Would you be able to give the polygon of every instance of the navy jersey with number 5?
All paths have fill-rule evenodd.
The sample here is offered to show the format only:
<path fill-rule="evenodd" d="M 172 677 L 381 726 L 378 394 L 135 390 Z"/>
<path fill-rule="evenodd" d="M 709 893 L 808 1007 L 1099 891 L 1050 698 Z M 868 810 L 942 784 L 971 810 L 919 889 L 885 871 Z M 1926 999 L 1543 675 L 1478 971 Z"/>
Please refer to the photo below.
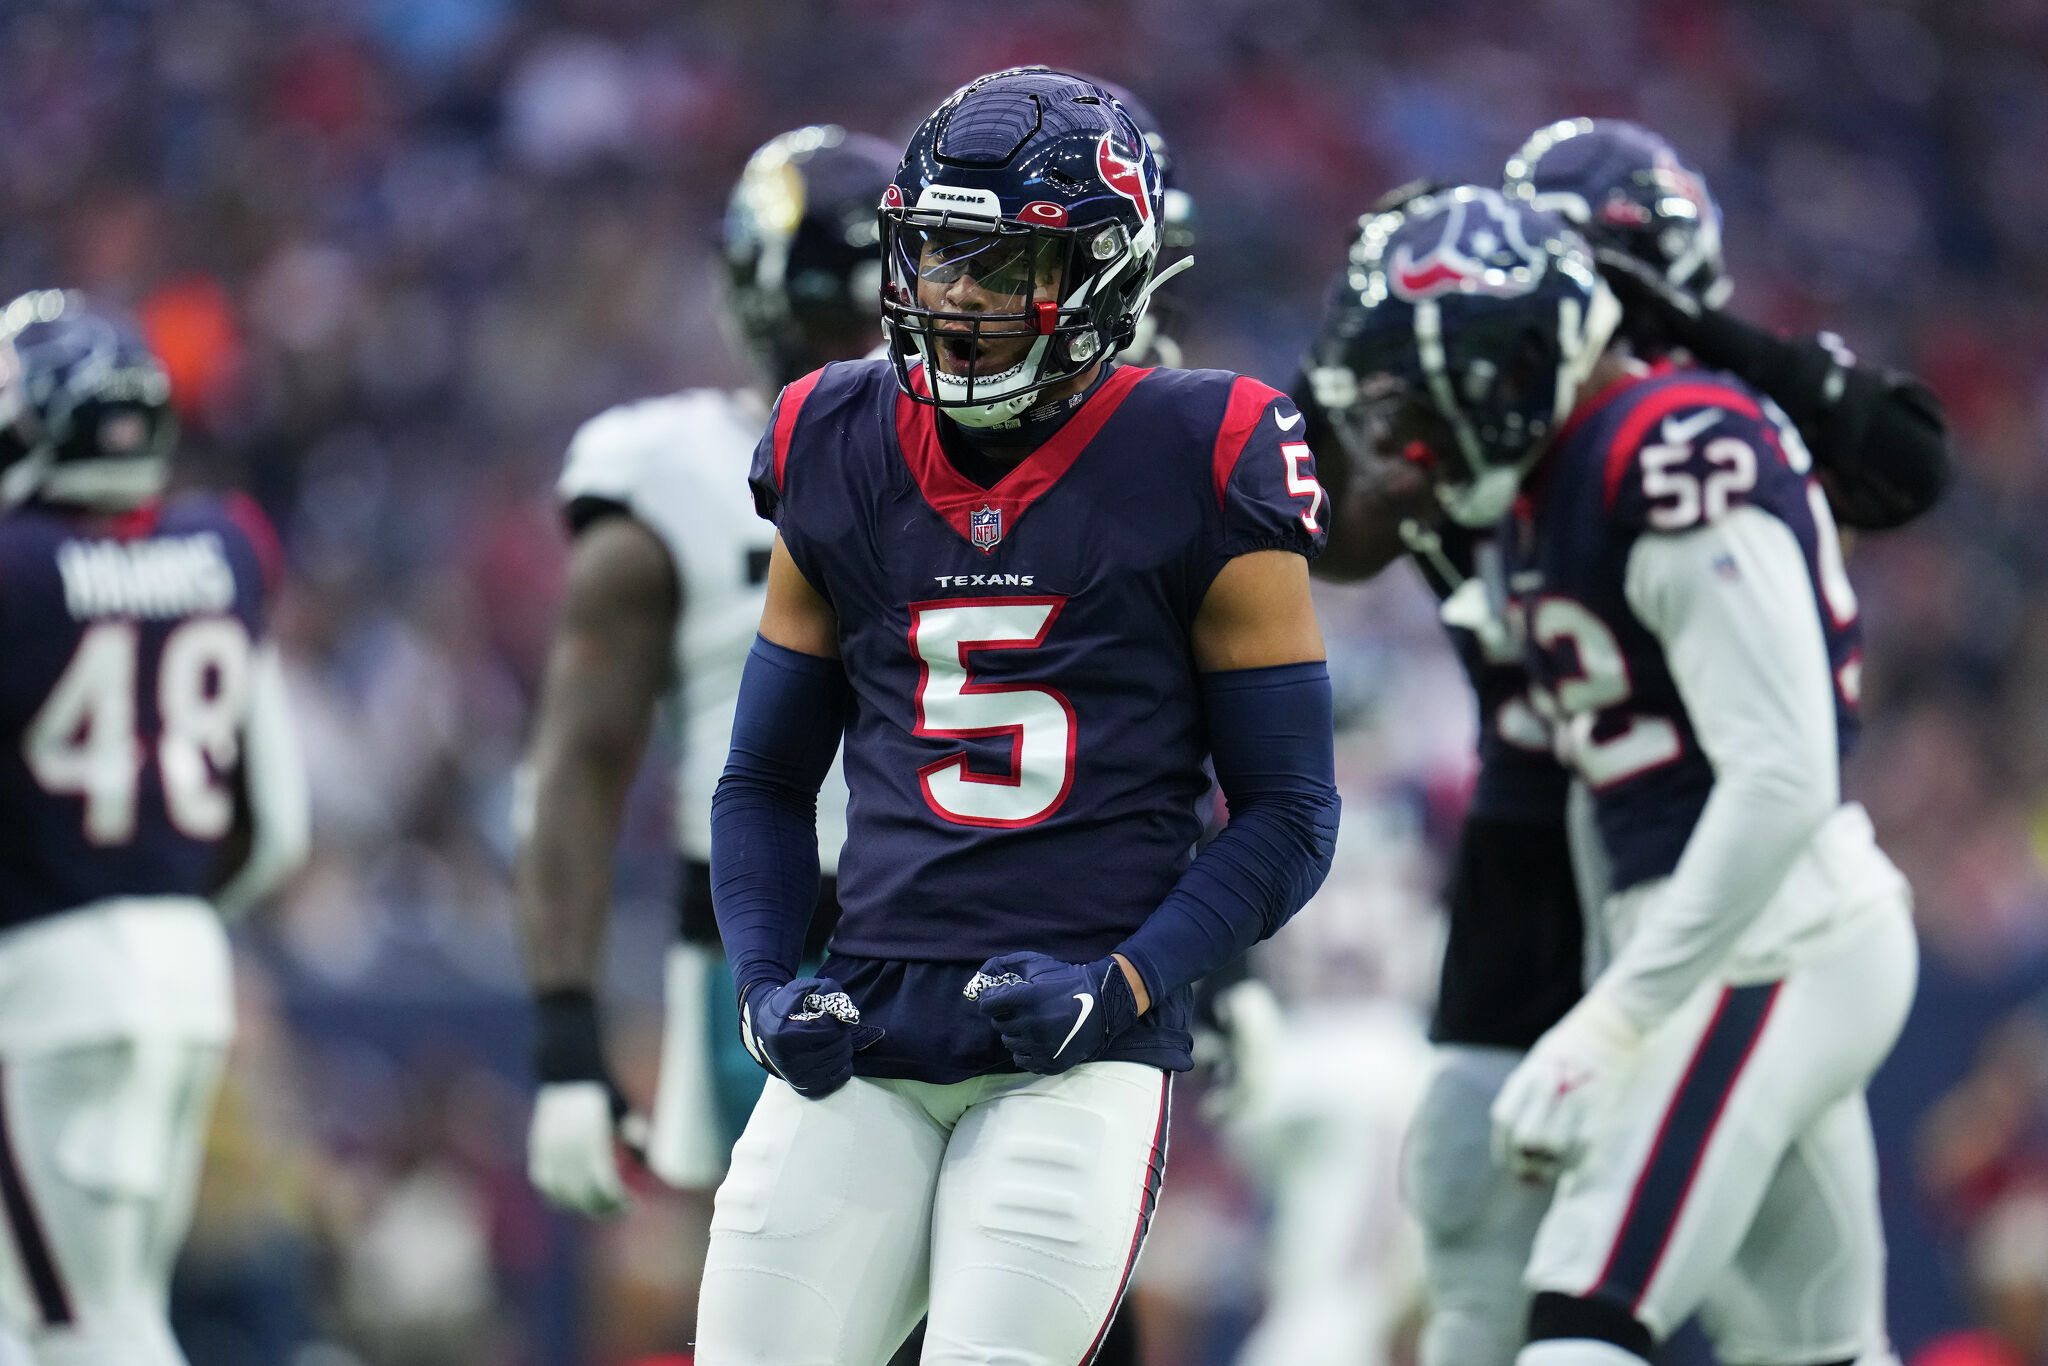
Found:
<path fill-rule="evenodd" d="M 0 761 L 0 929 L 116 896 L 202 896 L 210 891 L 236 811 L 234 783 L 247 707 L 250 652 L 263 609 L 265 564 L 274 544 L 260 512 L 243 497 L 191 496 L 107 520 L 31 504 L 0 519 Z"/>
<path fill-rule="evenodd" d="M 1842 754 L 1853 745 L 1857 726 L 1860 626 L 1832 515 L 1797 432 L 1767 401 L 1730 376 L 1680 369 L 1620 380 L 1572 419 L 1527 491 L 1517 581 L 1526 619 L 1532 671 L 1564 719 L 1570 762 L 1592 790 L 1617 892 L 1673 871 L 1714 785 L 1714 771 L 1698 743 L 1660 644 L 1632 611 L 1625 592 L 1630 550 L 1643 535 L 1680 534 L 1712 523 L 1737 506 L 1753 506 L 1783 521 L 1799 543 L 1815 603 L 1835 680 L 1836 734 Z"/>
<path fill-rule="evenodd" d="M 1267 548 L 1312 555 L 1322 546 L 1324 501 L 1292 402 L 1263 383 L 1221 372 L 1116 369 L 1051 439 L 986 489 L 960 472 L 941 447 L 933 408 L 902 395 L 886 360 L 833 364 L 784 390 L 755 458 L 756 505 L 776 522 L 795 565 L 836 612 L 839 647 L 855 697 L 843 750 L 851 800 L 838 886 L 843 913 L 826 968 L 888 1037 L 857 1057 L 858 1072 L 945 1081 L 1015 1065 L 960 989 L 986 957 L 1025 949 L 1080 963 L 1107 955 L 1158 907 L 1193 857 L 1206 754 L 1190 631 L 1208 589 L 1230 558 Z M 1186 1068 L 1186 1001 L 1170 999 L 1148 1014 L 1106 1056 Z"/>

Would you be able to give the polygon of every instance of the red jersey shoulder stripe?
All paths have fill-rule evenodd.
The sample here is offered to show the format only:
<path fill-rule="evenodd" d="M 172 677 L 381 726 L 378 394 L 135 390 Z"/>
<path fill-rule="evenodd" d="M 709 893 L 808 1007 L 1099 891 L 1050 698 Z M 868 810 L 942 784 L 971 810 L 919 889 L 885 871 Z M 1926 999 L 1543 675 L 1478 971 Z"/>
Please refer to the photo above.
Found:
<path fill-rule="evenodd" d="M 1213 451 L 1213 475 L 1215 492 L 1219 507 L 1224 505 L 1226 486 L 1245 447 L 1272 399 L 1287 397 L 1276 389 L 1250 377 L 1239 376 L 1233 382 Z"/>
<path fill-rule="evenodd" d="M 776 490 L 780 493 L 784 487 L 786 463 L 794 431 L 802 405 L 824 374 L 821 368 L 793 382 L 784 389 L 777 408 L 774 426 L 774 454 L 773 477 Z"/>
<path fill-rule="evenodd" d="M 108 534 L 118 541 L 138 540 L 154 534 L 164 511 L 164 501 L 161 496 L 155 496 L 138 506 L 115 515 L 107 525 Z"/>
<path fill-rule="evenodd" d="M 282 545 L 272 522 L 253 497 L 241 490 L 230 490 L 223 497 L 223 508 L 226 514 L 244 534 L 250 542 L 257 558 L 266 600 L 274 595 L 284 575 L 285 559 Z"/>
<path fill-rule="evenodd" d="M 1650 427 L 1680 408 L 1718 406 L 1758 420 L 1763 412 L 1752 398 L 1722 381 L 1703 379 L 1675 383 L 1653 392 L 1621 420 L 1608 450 L 1605 470 L 1603 506 L 1613 508 L 1622 480 Z"/>

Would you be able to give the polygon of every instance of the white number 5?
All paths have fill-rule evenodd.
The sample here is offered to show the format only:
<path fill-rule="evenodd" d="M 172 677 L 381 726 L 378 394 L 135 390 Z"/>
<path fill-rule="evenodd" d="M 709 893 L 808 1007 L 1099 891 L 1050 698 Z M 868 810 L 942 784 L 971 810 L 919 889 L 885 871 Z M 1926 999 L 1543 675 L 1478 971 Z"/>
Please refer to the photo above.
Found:
<path fill-rule="evenodd" d="M 1290 496 L 1308 496 L 1311 500 L 1309 506 L 1299 514 L 1304 527 L 1313 534 L 1321 530 L 1317 515 L 1326 500 L 1325 490 L 1313 472 L 1308 469 L 1314 458 L 1310 447 L 1306 443 L 1294 442 L 1280 445 L 1280 451 L 1286 462 L 1286 485 Z"/>
<path fill-rule="evenodd" d="M 915 696 L 915 735 L 968 738 L 1007 737 L 1011 746 L 1008 773 L 992 775 L 971 772 L 964 749 L 918 770 L 924 795 L 932 810 L 955 823 L 1005 828 L 1032 825 L 1051 815 L 1064 801 L 1074 781 L 1077 722 L 1071 703 L 1055 689 L 1021 683 L 988 683 L 975 678 L 969 658 L 979 651 L 1029 649 L 1041 645 L 1065 601 L 1060 598 L 947 599 L 910 605 L 911 643 L 921 665 Z"/>

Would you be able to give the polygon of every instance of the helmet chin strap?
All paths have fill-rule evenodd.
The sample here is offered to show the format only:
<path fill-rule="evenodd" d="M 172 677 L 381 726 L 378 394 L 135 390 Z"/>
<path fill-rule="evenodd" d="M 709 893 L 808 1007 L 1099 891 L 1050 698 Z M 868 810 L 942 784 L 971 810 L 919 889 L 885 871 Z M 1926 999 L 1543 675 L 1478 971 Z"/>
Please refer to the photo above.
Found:
<path fill-rule="evenodd" d="M 994 427 L 1013 420 L 1029 409 L 1041 396 L 1035 389 L 983 403 L 945 406 L 942 411 L 961 426 L 982 428 Z M 946 375 L 935 363 L 926 339 L 920 337 L 918 344 L 925 361 L 935 396 L 950 386 L 964 396 L 968 386 L 968 380 Z M 1037 370 L 1051 339 L 1040 335 L 1022 359 L 1005 374 L 1021 378 Z M 1009 379 L 997 381 L 1007 385 Z"/>
<path fill-rule="evenodd" d="M 1595 287 L 1582 318 L 1573 327 L 1575 308 L 1561 315 L 1560 346 L 1565 360 L 1558 372 L 1553 424 L 1563 424 L 1577 404 L 1583 387 L 1611 341 L 1621 320 L 1622 310 L 1618 300 L 1604 279 L 1596 277 Z"/>

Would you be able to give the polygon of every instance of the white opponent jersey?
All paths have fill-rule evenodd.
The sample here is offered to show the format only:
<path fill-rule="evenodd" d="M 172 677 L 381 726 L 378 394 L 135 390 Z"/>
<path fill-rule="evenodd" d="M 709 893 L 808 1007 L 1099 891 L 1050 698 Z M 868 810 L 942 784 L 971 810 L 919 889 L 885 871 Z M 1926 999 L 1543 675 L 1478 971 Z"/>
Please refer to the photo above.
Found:
<path fill-rule="evenodd" d="M 668 550 L 681 583 L 683 604 L 674 641 L 676 677 L 669 699 L 674 714 L 680 758 L 677 780 L 678 841 L 686 858 L 710 861 L 710 800 L 727 758 L 742 671 L 760 624 L 774 527 L 757 516 L 747 481 L 750 459 L 769 417 L 765 404 L 753 393 L 699 389 L 614 407 L 583 425 L 573 437 L 557 492 L 564 505 L 583 497 L 619 503 L 657 535 Z M 818 800 L 819 847 L 823 872 L 833 874 L 845 835 L 847 793 L 841 764 L 836 758 Z"/>

